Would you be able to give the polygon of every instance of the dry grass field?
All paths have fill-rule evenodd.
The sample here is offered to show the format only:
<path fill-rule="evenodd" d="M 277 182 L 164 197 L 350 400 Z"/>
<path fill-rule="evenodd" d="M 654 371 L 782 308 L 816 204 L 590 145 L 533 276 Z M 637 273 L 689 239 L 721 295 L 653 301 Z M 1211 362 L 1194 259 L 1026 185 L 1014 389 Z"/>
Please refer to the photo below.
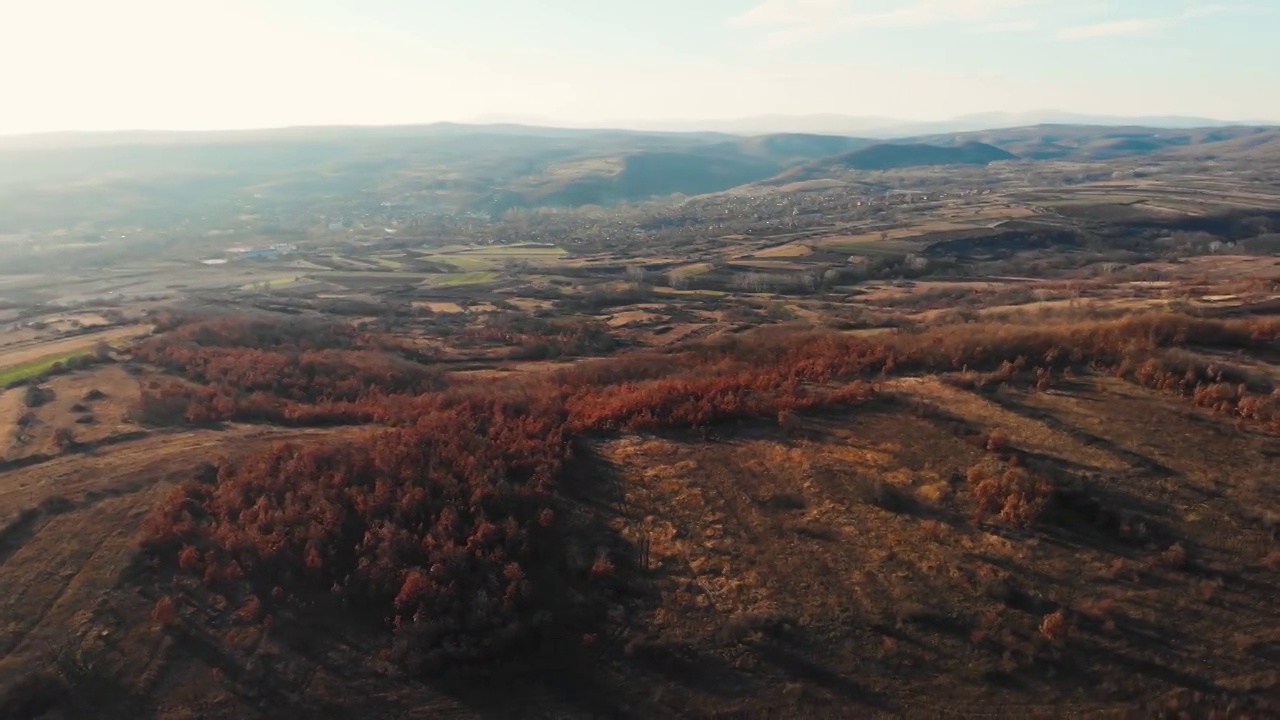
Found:
<path fill-rule="evenodd" d="M 611 558 L 606 581 L 572 591 L 601 594 L 602 617 L 577 621 L 577 642 L 552 633 L 534 653 L 548 666 L 502 672 L 507 691 L 496 698 L 472 677 L 425 679 L 409 674 L 383 651 L 385 627 L 375 615 L 342 615 L 327 603 L 281 606 L 264 622 L 190 580 L 156 575 L 156 558 L 140 551 L 156 508 L 206 463 L 250 458 L 283 441 L 332 443 L 373 437 L 370 425 L 295 428 L 233 419 L 213 426 L 159 425 L 138 420 L 140 398 L 173 372 L 135 358 L 47 378 L 50 401 L 25 409 L 21 387 L 0 395 L 9 448 L 0 471 L 0 580 L 14 590 L 0 606 L 0 669 L 14 713 L 25 701 L 56 717 L 153 717 L 157 718 L 348 717 L 376 704 L 381 717 L 577 717 L 620 716 L 881 717 L 990 712 L 1041 718 L 1069 712 L 1088 717 L 1177 707 L 1189 713 L 1260 711 L 1280 687 L 1275 666 L 1280 621 L 1279 498 L 1273 482 L 1280 443 L 1269 424 L 1236 419 L 1081 364 L 1046 387 L 1015 380 L 973 385 L 971 371 L 901 371 L 868 375 L 875 393 L 870 401 L 721 421 L 695 427 L 586 433 L 559 481 L 557 513 L 571 550 Z M 1003 475 L 1033 478 L 1054 489 L 1030 521 L 1007 522 L 983 509 L 979 483 Z M 506 361 L 500 366 L 454 373 L 465 387 L 532 387 L 583 362 Z M 1243 370 L 1258 391 L 1279 377 L 1270 351 L 1226 352 L 1189 343 L 1179 353 Z M 620 328 L 649 319 L 645 310 L 614 314 Z M 63 426 L 74 429 L 71 443 L 54 439 Z M 17 444 L 18 417 L 33 414 Z M 182 597 L 176 616 L 160 607 Z"/>

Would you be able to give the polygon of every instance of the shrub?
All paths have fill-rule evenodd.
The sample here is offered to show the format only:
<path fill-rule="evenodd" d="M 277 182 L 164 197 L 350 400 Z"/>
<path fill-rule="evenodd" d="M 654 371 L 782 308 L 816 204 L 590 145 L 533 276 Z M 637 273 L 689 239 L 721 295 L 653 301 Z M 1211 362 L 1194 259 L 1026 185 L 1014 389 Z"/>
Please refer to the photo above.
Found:
<path fill-rule="evenodd" d="M 1058 610 L 1044 616 L 1041 621 L 1039 628 L 1040 633 L 1047 638 L 1055 641 L 1064 638 L 1068 629 L 1067 617 L 1063 610 Z"/>
<path fill-rule="evenodd" d="M 44 405 L 53 400 L 55 396 L 53 390 L 34 384 L 28 384 L 24 392 L 24 405 L 28 408 L 36 408 Z"/>
<path fill-rule="evenodd" d="M 1009 434 L 1003 429 L 998 428 L 991 431 L 986 438 L 985 449 L 990 452 L 997 453 L 1003 452 L 1009 448 L 1011 440 Z"/>
<path fill-rule="evenodd" d="M 616 567 L 606 555 L 602 554 L 596 558 L 591 567 L 590 572 L 592 576 L 599 579 L 612 577 L 616 572 Z"/>
<path fill-rule="evenodd" d="M 1186 568 L 1188 564 L 1188 554 L 1184 547 L 1181 543 L 1175 543 L 1161 552 L 1157 559 L 1158 564 L 1172 570 L 1181 570 Z"/>
<path fill-rule="evenodd" d="M 993 471 L 984 466 L 975 466 L 968 472 L 968 480 L 977 503 L 978 518 L 987 518 L 993 516 L 1002 523 L 1018 526 L 1030 526 L 1040 519 L 1048 507 L 1052 497 L 1052 487 L 1044 480 L 1034 477 L 1023 468 L 1010 468 L 1002 472 Z"/>
<path fill-rule="evenodd" d="M 178 605 L 172 597 L 167 595 L 162 597 L 158 600 L 151 613 L 151 621 L 157 625 L 168 627 L 174 625 L 178 619 Z"/>
<path fill-rule="evenodd" d="M 255 595 L 250 595 L 235 613 L 235 619 L 239 622 L 247 624 L 254 624 L 261 620 L 264 614 L 263 605 L 260 599 Z"/>
<path fill-rule="evenodd" d="M 68 428 L 59 428 L 54 431 L 52 438 L 55 447 L 61 450 L 65 450 L 75 446 L 77 442 L 72 431 Z"/>

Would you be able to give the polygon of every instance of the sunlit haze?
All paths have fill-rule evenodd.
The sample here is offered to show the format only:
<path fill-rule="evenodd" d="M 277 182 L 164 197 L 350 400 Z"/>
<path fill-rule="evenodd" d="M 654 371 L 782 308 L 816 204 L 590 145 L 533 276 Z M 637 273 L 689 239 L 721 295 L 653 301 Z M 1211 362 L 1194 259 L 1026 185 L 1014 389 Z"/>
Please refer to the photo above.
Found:
<path fill-rule="evenodd" d="M 1027 0 L 360 0 L 48 0 L 4 3 L 0 11 L 0 87 L 5 88 L 0 133 L 124 129 L 208 129 L 340 124 L 391 124 L 498 120 L 581 125 L 642 125 L 664 121 L 826 113 L 911 119 L 938 119 L 971 113 L 1044 109 L 1115 115 L 1189 115 L 1244 121 L 1279 120 L 1280 1 L 1213 4 L 1164 0 L 1057 2 Z"/>

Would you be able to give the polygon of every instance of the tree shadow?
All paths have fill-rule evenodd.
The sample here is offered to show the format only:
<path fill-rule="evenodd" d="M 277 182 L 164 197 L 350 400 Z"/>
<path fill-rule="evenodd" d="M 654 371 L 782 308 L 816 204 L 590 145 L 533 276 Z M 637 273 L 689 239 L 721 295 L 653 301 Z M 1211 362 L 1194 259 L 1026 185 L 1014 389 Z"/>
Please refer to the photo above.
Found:
<path fill-rule="evenodd" d="M 1145 474 L 1160 477 L 1173 477 L 1177 475 L 1176 471 L 1154 459 L 1123 447 L 1111 440 L 1064 421 L 1055 414 L 1019 401 L 1015 398 L 1007 395 L 993 395 L 988 397 L 992 402 L 1009 411 L 1041 422 L 1053 429 L 1091 447 L 1096 447 L 1120 457 Z"/>
<path fill-rule="evenodd" d="M 813 685 L 834 694 L 846 703 L 878 711 L 891 711 L 894 705 L 887 696 L 811 659 L 812 654 L 803 648 L 803 638 L 792 635 L 766 638 L 752 645 L 752 652 L 758 657 L 776 668 L 792 681 Z"/>

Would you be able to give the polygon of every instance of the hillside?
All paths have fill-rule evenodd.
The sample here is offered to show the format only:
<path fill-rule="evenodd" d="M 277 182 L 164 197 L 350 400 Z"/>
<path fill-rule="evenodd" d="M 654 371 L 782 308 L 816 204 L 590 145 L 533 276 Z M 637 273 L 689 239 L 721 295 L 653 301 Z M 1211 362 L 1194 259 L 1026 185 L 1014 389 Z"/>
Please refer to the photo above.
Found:
<path fill-rule="evenodd" d="M 349 214 L 375 191 L 391 207 L 443 213 L 521 207 L 603 205 L 680 194 L 711 193 L 774 177 L 782 183 L 828 178 L 843 171 L 982 164 L 1009 159 L 1091 162 L 1161 155 L 1185 159 L 1250 158 L 1273 151 L 1280 129 L 1269 127 L 1213 127 L 1190 129 L 1072 125 L 1047 125 L 917 137 L 879 145 L 870 139 L 806 133 L 787 133 L 742 137 L 713 133 L 671 133 L 443 124 L 430 126 L 379 128 L 304 128 L 216 133 L 119 133 L 28 136 L 0 140 L 0 233 L 62 230 L 104 222 L 137 227 L 202 222 L 232 206 L 260 217 Z"/>
<path fill-rule="evenodd" d="M 819 179 L 837 177 L 852 171 L 879 171 L 920 167 L 973 165 L 980 166 L 1003 160 L 1017 159 L 1016 155 L 988 144 L 972 142 L 956 146 L 915 143 L 883 143 L 870 145 L 853 151 L 796 165 L 760 184 L 764 186 L 780 187 Z"/>
<path fill-rule="evenodd" d="M 506 200 L 514 206 L 561 206 L 604 205 L 678 193 L 692 195 L 721 191 L 774 175 L 783 167 L 770 159 L 715 152 L 651 151 L 568 163 L 550 167 L 542 174 L 513 187 Z"/>
<path fill-rule="evenodd" d="M 713 143 L 684 150 L 646 150 L 599 157 L 573 158 L 547 166 L 543 172 L 525 178 L 510 186 L 510 192 L 484 198 L 476 207 L 492 207 L 496 197 L 498 203 L 521 207 L 603 205 L 675 194 L 696 195 L 721 191 L 771 177 L 796 164 L 844 153 L 870 145 L 870 140 L 837 136 L 787 133 Z"/>
<path fill-rule="evenodd" d="M 976 142 L 989 144 L 1015 154 L 1024 159 L 1051 160 L 1097 161 L 1162 152 L 1187 150 L 1200 155 L 1213 155 L 1218 147 L 1225 149 L 1231 147 L 1228 143 L 1245 142 L 1251 139 L 1277 137 L 1280 128 L 1261 126 L 1239 126 L 1174 129 L 1136 126 L 1122 127 L 1109 126 L 1044 124 L 1040 125 L 954 134 L 925 136 L 921 141 L 940 145 L 953 146 Z"/>
<path fill-rule="evenodd" d="M 408 358 L 420 331 L 475 356 L 484 339 L 546 341 L 571 334 L 576 320 L 454 326 L 434 317 L 405 335 L 294 316 L 191 316 L 161 313 L 151 334 L 110 361 L 39 382 L 50 402 L 3 419 L 50 449 L 0 463 L 0 579 L 15 595 L 0 611 L 0 717 L 195 718 L 818 717 L 893 718 L 947 710 L 1051 717 L 1069 708 L 1142 718 L 1171 707 L 1193 717 L 1266 717 L 1274 708 L 1278 563 L 1271 474 L 1280 423 L 1268 353 L 1280 336 L 1276 318 L 1215 319 L 1159 312 L 1108 320 L 1062 318 L 949 325 L 875 336 L 785 327 L 556 366 L 528 362 L 512 374 L 455 372 Z M 83 429 L 71 416 L 94 417 L 104 430 Z M 13 412 L 26 391 L 4 394 Z"/>
<path fill-rule="evenodd" d="M 842 154 L 872 145 L 874 141 L 868 139 L 842 136 L 795 133 L 782 133 L 751 137 L 734 143 L 728 143 L 723 146 L 728 151 L 757 156 L 784 163 L 797 162 Z"/>
<path fill-rule="evenodd" d="M 853 116 L 836 114 L 789 115 L 775 114 L 727 120 L 701 121 L 688 120 L 644 123 L 644 128 L 651 130 L 678 131 L 702 130 L 751 134 L 812 133 L 834 135 L 847 135 L 885 139 L 901 139 L 941 133 L 971 132 L 994 128 L 1050 124 L 1109 126 L 1141 126 L 1157 128 L 1198 128 L 1227 126 L 1239 123 L 1204 117 L 1170 116 L 1147 116 L 1143 117 L 1084 114 L 1054 110 L 1038 110 L 1027 112 L 988 112 L 964 115 L 944 120 L 925 121 L 873 116 Z"/>
<path fill-rule="evenodd" d="M 1171 154 L 1175 156 L 1191 159 L 1264 161 L 1280 159 L 1280 128 L 1271 128 L 1214 143 L 1195 145 L 1179 149 Z"/>
<path fill-rule="evenodd" d="M 983 165 L 998 161 L 1016 159 L 1015 155 L 996 147 L 978 142 L 968 142 L 955 147 L 938 146 L 920 143 L 888 143 L 875 145 L 838 156 L 828 161 L 831 165 L 860 170 L 883 170 L 923 166 L 969 164 Z"/>

